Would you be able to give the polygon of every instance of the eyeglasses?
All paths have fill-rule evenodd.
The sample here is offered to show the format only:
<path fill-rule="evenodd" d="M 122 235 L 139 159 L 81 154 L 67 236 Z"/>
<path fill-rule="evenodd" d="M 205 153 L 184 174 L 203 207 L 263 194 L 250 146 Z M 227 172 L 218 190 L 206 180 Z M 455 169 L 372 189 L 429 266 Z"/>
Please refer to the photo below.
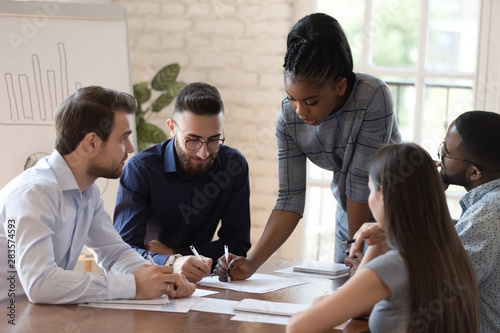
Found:
<path fill-rule="evenodd" d="M 185 139 L 183 136 L 182 138 L 185 142 L 185 148 L 191 151 L 196 151 L 200 149 L 204 143 L 205 144 L 206 144 L 208 149 L 212 151 L 215 151 L 219 149 L 223 144 L 225 140 L 224 138 L 210 139 L 206 141 L 202 141 L 199 139 Z M 174 120 L 174 123 L 181 133 L 182 134 L 183 132 Z"/>
<path fill-rule="evenodd" d="M 444 155 L 443 152 L 446 152 L 445 147 L 445 140 L 443 140 L 441 144 L 439 146 L 437 154 L 438 158 L 441 160 L 444 158 L 452 159 L 454 160 L 461 161 L 473 164 L 474 165 L 477 167 L 479 167 L 477 164 L 469 160 L 464 159 L 460 159 L 448 156 L 449 155 Z"/>

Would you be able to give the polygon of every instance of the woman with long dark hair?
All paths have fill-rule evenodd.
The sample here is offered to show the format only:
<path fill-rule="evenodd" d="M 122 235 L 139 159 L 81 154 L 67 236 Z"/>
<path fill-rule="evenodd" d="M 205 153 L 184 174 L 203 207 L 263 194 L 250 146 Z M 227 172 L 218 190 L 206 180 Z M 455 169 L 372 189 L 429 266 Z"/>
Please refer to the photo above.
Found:
<path fill-rule="evenodd" d="M 344 286 L 331 295 L 316 301 L 311 308 L 294 316 L 287 327 L 287 332 L 321 332 L 354 317 L 370 314 L 369 324 L 371 332 L 440 332 L 468 333 L 479 332 L 480 317 L 479 310 L 479 297 L 476 279 L 471 263 L 453 226 L 435 163 L 426 151 L 416 144 L 406 143 L 383 147 L 376 153 L 369 169 L 369 206 L 377 223 L 366 223 L 356 232 L 351 251 L 355 251 L 365 240 L 369 246 L 356 274 L 347 281 Z"/>

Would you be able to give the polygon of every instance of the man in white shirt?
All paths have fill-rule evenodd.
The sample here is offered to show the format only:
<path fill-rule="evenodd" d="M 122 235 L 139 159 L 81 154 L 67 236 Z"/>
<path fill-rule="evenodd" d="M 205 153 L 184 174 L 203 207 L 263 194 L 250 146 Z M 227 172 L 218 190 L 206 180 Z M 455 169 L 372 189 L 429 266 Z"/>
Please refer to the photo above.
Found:
<path fill-rule="evenodd" d="M 94 182 L 99 177 L 120 178 L 128 153 L 134 152 L 129 136 L 132 132 L 127 115 L 135 113 L 137 105 L 135 99 L 128 94 L 96 86 L 79 88 L 59 106 L 55 116 L 56 138 L 55 151 L 35 166 L 25 171 L 0 190 L 0 301 L 8 299 L 12 302 L 18 296 L 25 294 L 31 302 L 55 304 L 76 303 L 107 299 L 122 298 L 149 299 L 166 294 L 171 297 L 188 296 L 194 292 L 195 285 L 187 281 L 183 275 L 173 274 L 172 267 L 151 265 L 126 243 L 121 238 L 113 227 L 109 214 L 105 210 L 98 188 Z M 97 263 L 107 274 L 101 275 L 73 271 L 84 244 L 94 253 Z"/>

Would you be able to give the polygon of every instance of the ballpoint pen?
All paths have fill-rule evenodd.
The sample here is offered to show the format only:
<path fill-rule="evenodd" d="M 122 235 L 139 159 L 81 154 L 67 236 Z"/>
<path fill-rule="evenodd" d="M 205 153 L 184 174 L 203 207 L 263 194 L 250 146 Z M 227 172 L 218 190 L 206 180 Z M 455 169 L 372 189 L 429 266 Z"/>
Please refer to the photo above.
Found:
<path fill-rule="evenodd" d="M 224 244 L 225 258 L 227 266 L 227 281 L 230 282 L 231 282 L 231 278 L 229 264 L 229 253 L 228 246 Z"/>
<path fill-rule="evenodd" d="M 196 249 L 192 244 L 190 247 L 190 248 L 193 253 L 196 257 L 197 259 L 203 262 L 204 262 L 204 261 L 199 254 Z"/>
<path fill-rule="evenodd" d="M 156 264 L 153 259 L 150 253 L 148 252 L 147 251 L 147 256 L 151 265 L 156 265 Z"/>
<path fill-rule="evenodd" d="M 192 245 L 191 244 L 190 248 L 193 253 L 197 259 L 203 262 L 205 262 L 199 254 L 195 247 Z M 210 277 L 214 276 L 214 273 L 210 273 L 206 276 Z"/>

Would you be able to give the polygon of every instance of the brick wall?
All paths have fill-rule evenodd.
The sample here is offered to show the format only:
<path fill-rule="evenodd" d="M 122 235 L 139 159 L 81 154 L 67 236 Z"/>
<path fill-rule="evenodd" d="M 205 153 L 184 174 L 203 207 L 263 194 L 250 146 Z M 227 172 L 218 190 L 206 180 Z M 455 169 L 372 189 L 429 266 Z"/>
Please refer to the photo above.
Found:
<path fill-rule="evenodd" d="M 225 104 L 226 114 L 225 128 L 226 144 L 239 149 L 247 158 L 250 168 L 252 231 L 251 235 L 253 246 L 258 241 L 276 201 L 278 185 L 278 173 L 275 125 L 281 99 L 285 96 L 282 65 L 286 47 L 286 37 L 289 30 L 297 20 L 314 9 L 315 1 L 306 0 L 83 0 L 54 0 L 60 2 L 119 4 L 126 8 L 128 15 L 128 26 L 133 84 L 151 80 L 156 72 L 167 64 L 179 63 L 181 70 L 178 80 L 186 82 L 202 81 L 215 85 L 220 91 Z M 301 257 L 300 246 L 304 222 L 276 254 L 287 257 Z M 149 119 L 166 130 L 165 120 L 172 115 L 172 105 Z"/>
<path fill-rule="evenodd" d="M 292 0 L 271 1 L 257 0 L 148 0 L 144 1 L 128 0 L 110 0 L 114 4 L 120 4 L 127 8 L 132 72 L 132 81 L 136 83 L 150 80 L 156 71 L 165 65 L 176 62 L 180 64 L 181 70 L 179 80 L 187 82 L 202 81 L 215 85 L 220 91 L 224 101 L 226 111 L 225 132 L 227 144 L 240 150 L 246 157 L 250 166 L 252 230 L 252 244 L 257 243 L 276 200 L 278 185 L 277 153 L 275 134 L 275 123 L 281 100 L 284 96 L 282 63 L 286 47 L 286 35 L 296 20 L 296 3 Z M 152 119 L 154 123 L 165 128 L 165 119 L 171 116 L 174 107 L 170 106 Z M 281 249 L 279 255 L 296 257 L 300 255 L 300 246 L 288 246 L 293 250 Z"/>

